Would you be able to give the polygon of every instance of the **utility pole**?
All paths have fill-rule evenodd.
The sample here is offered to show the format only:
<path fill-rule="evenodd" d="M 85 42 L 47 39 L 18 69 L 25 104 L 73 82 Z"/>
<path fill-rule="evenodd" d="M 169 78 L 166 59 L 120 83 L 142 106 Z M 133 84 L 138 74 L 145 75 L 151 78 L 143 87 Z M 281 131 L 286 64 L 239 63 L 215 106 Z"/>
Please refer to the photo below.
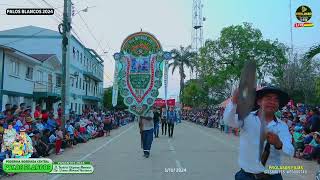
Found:
<path fill-rule="evenodd" d="M 71 27 L 71 0 L 64 0 L 64 8 L 63 19 L 63 23 L 59 25 L 59 30 L 62 35 L 62 77 L 63 75 L 62 82 L 62 90 L 61 94 L 62 106 L 62 127 L 63 129 L 66 122 L 69 118 L 69 100 L 70 74 L 69 70 L 70 60 L 70 41 L 71 33 L 70 35 Z M 62 25 L 62 27 L 63 32 L 61 33 L 60 29 Z"/>

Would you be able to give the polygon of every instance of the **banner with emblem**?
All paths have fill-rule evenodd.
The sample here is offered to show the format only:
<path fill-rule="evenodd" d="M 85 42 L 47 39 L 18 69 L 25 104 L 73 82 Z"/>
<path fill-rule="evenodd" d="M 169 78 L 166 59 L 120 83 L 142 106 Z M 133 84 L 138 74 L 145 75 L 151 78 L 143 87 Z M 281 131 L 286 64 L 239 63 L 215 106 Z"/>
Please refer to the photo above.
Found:
<path fill-rule="evenodd" d="M 112 101 L 113 108 L 114 107 L 117 105 L 118 95 L 118 79 L 117 81 L 118 77 L 118 62 L 115 62 L 114 78 L 113 85 Z"/>
<path fill-rule="evenodd" d="M 163 64 L 165 60 L 171 59 L 171 53 L 163 51 L 159 42 L 152 34 L 145 32 L 138 32 L 129 36 L 123 41 L 120 52 L 113 54 L 117 64 L 117 70 L 118 76 L 116 82 L 118 86 L 120 95 L 124 98 L 124 102 L 130 112 L 138 116 L 142 115 L 153 106 L 155 100 L 159 94 L 159 89 L 162 85 Z"/>

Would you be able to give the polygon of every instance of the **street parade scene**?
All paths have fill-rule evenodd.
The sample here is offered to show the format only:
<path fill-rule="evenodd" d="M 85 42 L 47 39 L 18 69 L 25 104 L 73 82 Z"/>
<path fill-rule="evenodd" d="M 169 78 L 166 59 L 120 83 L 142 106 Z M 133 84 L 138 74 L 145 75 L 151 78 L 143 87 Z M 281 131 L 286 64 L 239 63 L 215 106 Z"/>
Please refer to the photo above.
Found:
<path fill-rule="evenodd" d="M 320 54 L 319 1 L 311 0 L 294 1 L 290 0 L 278 1 L 228 0 L 224 1 L 204 0 L 58 0 L 1 0 L 0 6 L 0 179 L 17 180 L 79 180 L 83 179 L 138 180 L 314 180 L 320 180 Z"/>

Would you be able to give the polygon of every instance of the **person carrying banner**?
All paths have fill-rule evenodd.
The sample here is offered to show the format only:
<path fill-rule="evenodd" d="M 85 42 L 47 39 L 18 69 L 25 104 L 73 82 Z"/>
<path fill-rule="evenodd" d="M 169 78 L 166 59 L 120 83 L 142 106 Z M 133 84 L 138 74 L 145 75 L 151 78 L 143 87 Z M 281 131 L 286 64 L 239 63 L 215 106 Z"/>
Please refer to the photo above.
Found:
<path fill-rule="evenodd" d="M 144 157 L 149 158 L 150 154 L 151 147 L 153 139 L 153 132 L 154 128 L 153 115 L 154 117 L 152 110 L 148 110 L 143 116 L 140 116 L 139 123 L 140 132 L 141 136 L 142 146 L 144 154 Z"/>

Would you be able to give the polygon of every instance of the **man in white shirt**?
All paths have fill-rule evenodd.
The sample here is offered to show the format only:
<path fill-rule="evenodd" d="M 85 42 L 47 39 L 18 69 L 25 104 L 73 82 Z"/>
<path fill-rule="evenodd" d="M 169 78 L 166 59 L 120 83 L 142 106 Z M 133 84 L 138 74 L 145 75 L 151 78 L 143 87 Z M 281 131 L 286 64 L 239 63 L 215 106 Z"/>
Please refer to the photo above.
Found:
<path fill-rule="evenodd" d="M 282 180 L 281 174 L 277 172 L 273 174 L 266 172 L 268 166 L 281 166 L 280 154 L 284 154 L 293 157 L 294 153 L 294 149 L 291 141 L 292 137 L 286 124 L 274 116 L 275 112 L 285 106 L 289 99 L 287 93 L 273 87 L 264 87 L 256 92 L 255 111 L 251 112 L 244 120 L 239 120 L 236 110 L 239 92 L 236 90 L 231 100 L 227 106 L 224 113 L 224 121 L 226 125 L 236 128 L 241 128 L 240 141 L 240 149 L 238 162 L 241 169 L 235 176 L 235 180 L 254 180 L 258 179 L 269 180 Z"/>

